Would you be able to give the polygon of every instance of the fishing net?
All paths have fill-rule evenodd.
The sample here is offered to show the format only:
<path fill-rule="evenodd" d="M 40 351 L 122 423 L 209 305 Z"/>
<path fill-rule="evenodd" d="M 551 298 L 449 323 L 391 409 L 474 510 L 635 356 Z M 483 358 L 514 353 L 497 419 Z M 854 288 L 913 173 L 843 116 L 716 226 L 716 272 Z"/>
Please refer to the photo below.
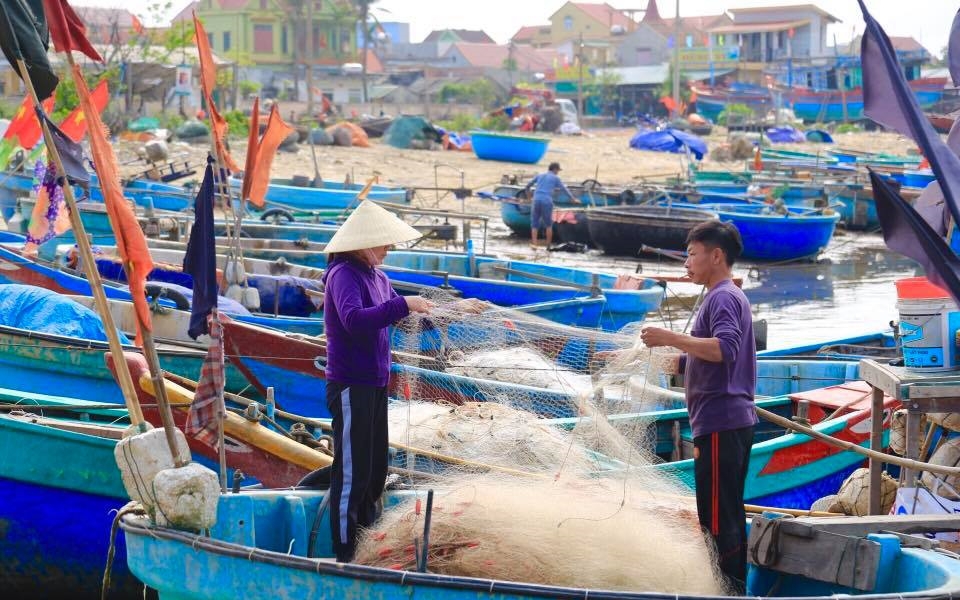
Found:
<path fill-rule="evenodd" d="M 440 293 L 429 298 L 438 304 L 428 316 L 412 315 L 398 325 L 393 348 L 405 357 L 395 365 L 399 400 L 390 409 L 390 437 L 401 464 L 434 475 L 430 535 L 423 535 L 427 512 L 422 494 L 385 511 L 383 518 L 361 536 L 356 562 L 400 569 L 415 569 L 420 562 L 429 572 L 523 582 L 601 589 L 700 594 L 724 593 L 711 548 L 699 528 L 693 496 L 672 471 L 655 465 L 678 453 L 679 435 L 664 435 L 656 416 L 684 407 L 682 393 L 665 387 L 676 356 L 663 350 L 643 348 L 635 331 L 615 333 L 569 327 L 519 309 L 489 309 L 477 314 L 461 313 L 462 302 Z"/>

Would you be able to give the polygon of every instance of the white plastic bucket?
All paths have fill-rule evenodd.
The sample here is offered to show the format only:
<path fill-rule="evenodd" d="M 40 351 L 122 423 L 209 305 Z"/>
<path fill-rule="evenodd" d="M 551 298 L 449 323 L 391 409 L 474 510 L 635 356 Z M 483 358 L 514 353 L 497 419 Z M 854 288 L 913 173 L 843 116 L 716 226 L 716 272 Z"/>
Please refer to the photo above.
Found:
<path fill-rule="evenodd" d="M 914 371 L 944 371 L 960 368 L 960 358 L 957 345 L 957 334 L 960 329 L 960 313 L 955 303 L 947 298 L 900 298 L 896 305 L 899 312 L 899 333 L 905 367 Z"/>

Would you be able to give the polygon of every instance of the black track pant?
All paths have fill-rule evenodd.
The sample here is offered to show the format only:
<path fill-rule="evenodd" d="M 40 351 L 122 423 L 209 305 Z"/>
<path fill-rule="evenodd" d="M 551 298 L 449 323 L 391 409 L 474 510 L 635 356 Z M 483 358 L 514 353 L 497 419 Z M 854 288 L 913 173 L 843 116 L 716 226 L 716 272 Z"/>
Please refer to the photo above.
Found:
<path fill-rule="evenodd" d="M 742 589 L 746 575 L 746 540 L 744 500 L 744 489 L 753 437 L 753 426 L 739 429 L 718 432 L 696 437 L 694 441 L 695 451 L 695 478 L 697 507 L 701 527 L 712 536 L 716 544 L 720 569 L 733 587 Z"/>
<path fill-rule="evenodd" d="M 358 527 L 370 527 L 379 516 L 379 500 L 384 488 L 388 464 L 387 388 L 368 385 L 344 385 L 327 381 L 327 404 L 332 416 L 335 453 L 332 469 L 329 510 L 333 546 L 338 562 L 350 562 L 354 556 Z"/>

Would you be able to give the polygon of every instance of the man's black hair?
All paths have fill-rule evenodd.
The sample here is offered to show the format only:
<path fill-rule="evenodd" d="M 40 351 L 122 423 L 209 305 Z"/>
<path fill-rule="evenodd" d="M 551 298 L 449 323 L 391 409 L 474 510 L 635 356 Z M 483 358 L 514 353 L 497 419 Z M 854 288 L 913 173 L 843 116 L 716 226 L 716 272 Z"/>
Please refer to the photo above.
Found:
<path fill-rule="evenodd" d="M 560 170 L 560 164 L 557 162 L 551 162 L 548 167 L 548 171 L 553 171 L 555 172 Z"/>
<path fill-rule="evenodd" d="M 743 245 L 740 233 L 734 225 L 716 220 L 711 220 L 699 223 L 689 231 L 687 238 L 687 244 L 698 242 L 710 249 L 719 248 L 724 252 L 726 263 L 731 268 L 735 261 L 742 254 Z"/>

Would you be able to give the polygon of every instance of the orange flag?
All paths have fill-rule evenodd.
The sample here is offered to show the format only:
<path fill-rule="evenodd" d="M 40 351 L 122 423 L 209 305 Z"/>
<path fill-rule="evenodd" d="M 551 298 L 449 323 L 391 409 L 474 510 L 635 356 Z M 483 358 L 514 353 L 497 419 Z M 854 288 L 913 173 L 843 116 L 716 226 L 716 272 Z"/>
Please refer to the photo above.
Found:
<path fill-rule="evenodd" d="M 138 340 L 142 328 L 152 332 L 150 312 L 145 293 L 146 276 L 153 270 L 153 262 L 144 236 L 132 208 L 124 199 L 119 180 L 118 168 L 113 149 L 106 137 L 106 131 L 78 65 L 73 65 L 72 74 L 88 125 L 90 151 L 96 170 L 109 218 L 116 240 L 117 250 L 128 272 L 129 287 L 138 318 Z"/>
<path fill-rule="evenodd" d="M 247 152 L 245 161 L 244 176 L 241 191 L 241 201 L 248 200 L 253 177 L 256 168 L 257 153 L 259 146 L 259 97 L 255 97 L 254 103 L 251 115 Z"/>
<path fill-rule="evenodd" d="M 3 137 L 5 139 L 16 139 L 17 143 L 25 149 L 31 149 L 36 145 L 42 136 L 42 130 L 33 107 L 32 101 L 28 95 L 21 104 L 10 123 Z M 52 95 L 40 104 L 46 114 L 50 114 L 54 107 L 54 96 Z"/>
<path fill-rule="evenodd" d="M 286 137 L 296 130 L 284 122 L 280 116 L 278 107 L 275 102 L 271 109 L 267 127 L 259 144 L 256 161 L 256 172 L 252 176 L 248 200 L 256 206 L 263 207 L 265 196 L 269 182 L 270 170 L 276 150 Z M 244 178 L 245 182 L 250 175 L 245 174 Z"/>
<path fill-rule="evenodd" d="M 211 94 L 216 86 L 216 71 L 208 38 L 203 26 L 194 12 L 193 17 L 195 28 L 195 39 L 198 51 L 201 73 L 201 83 L 204 96 L 208 109 L 217 157 L 223 161 L 223 166 L 230 170 L 235 172 L 240 170 L 228 152 L 224 141 L 228 127 L 226 122 L 217 109 Z"/>
<path fill-rule="evenodd" d="M 87 129 L 87 122 L 82 107 L 78 106 L 63 121 L 60 125 L 61 131 L 74 141 L 79 143 L 83 138 Z M 91 95 L 94 107 L 101 114 L 109 102 L 109 94 L 107 80 L 105 77 L 94 90 Z"/>

